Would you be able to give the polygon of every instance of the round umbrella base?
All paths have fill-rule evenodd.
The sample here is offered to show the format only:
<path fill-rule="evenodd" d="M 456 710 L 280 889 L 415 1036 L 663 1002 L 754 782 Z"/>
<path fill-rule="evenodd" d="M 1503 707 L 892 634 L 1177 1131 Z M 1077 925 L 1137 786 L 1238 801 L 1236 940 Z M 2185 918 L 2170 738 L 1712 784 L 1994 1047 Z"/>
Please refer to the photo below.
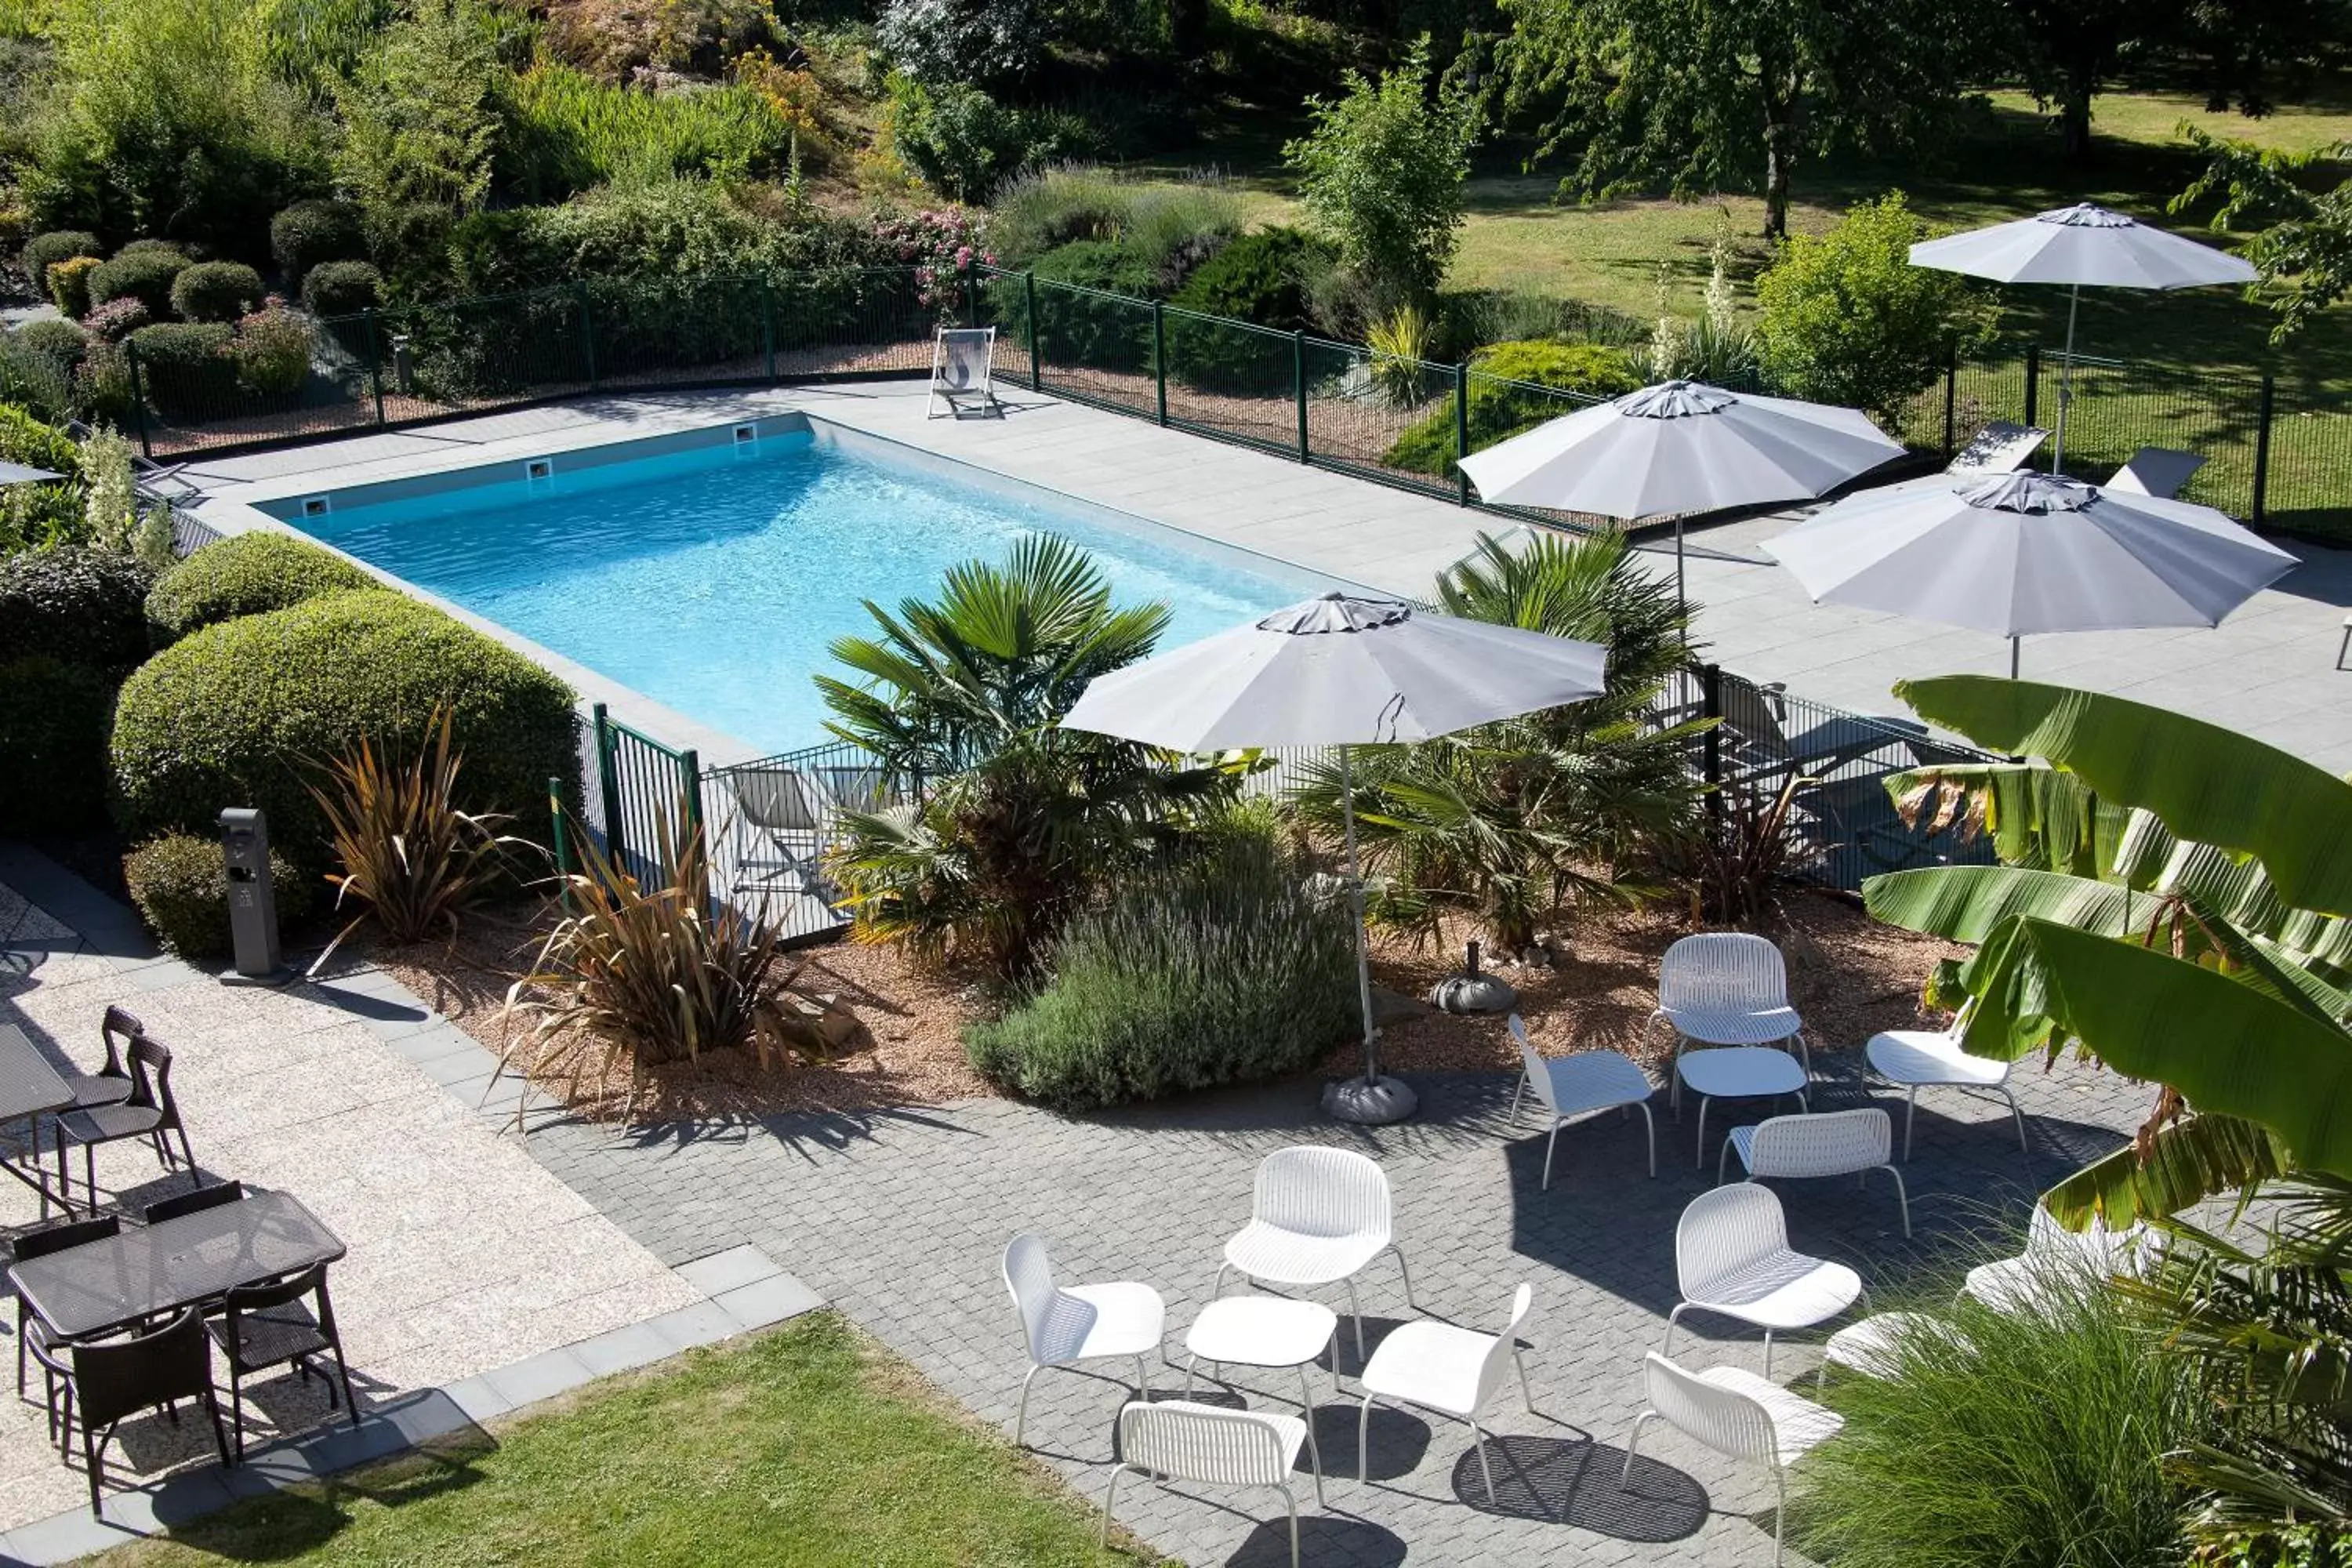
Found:
<path fill-rule="evenodd" d="M 1383 1125 L 1400 1121 L 1413 1115 L 1419 1103 L 1415 1092 L 1400 1079 L 1386 1075 L 1370 1080 L 1360 1075 L 1327 1084 L 1321 1097 L 1324 1112 L 1340 1121 L 1365 1125 Z"/>

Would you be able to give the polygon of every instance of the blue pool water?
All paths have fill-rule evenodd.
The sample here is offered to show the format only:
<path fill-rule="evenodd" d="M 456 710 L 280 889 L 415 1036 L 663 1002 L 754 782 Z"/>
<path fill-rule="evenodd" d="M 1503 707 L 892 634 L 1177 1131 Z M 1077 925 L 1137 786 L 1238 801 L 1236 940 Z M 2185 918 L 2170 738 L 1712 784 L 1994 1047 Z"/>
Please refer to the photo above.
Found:
<path fill-rule="evenodd" d="M 947 567 L 974 558 L 1001 559 L 1016 539 L 1038 531 L 1060 533 L 1091 552 L 1122 604 L 1160 599 L 1173 615 L 1163 652 L 1328 586 L 1301 572 L 1078 505 L 1029 504 L 804 433 L 763 436 L 753 447 L 708 447 L 556 473 L 380 500 L 359 489 L 334 496 L 329 515 L 289 520 L 320 539 L 766 752 L 823 742 L 825 710 L 810 677 L 835 668 L 826 649 L 835 637 L 872 630 L 865 599 L 894 611 L 904 597 L 933 597 Z"/>

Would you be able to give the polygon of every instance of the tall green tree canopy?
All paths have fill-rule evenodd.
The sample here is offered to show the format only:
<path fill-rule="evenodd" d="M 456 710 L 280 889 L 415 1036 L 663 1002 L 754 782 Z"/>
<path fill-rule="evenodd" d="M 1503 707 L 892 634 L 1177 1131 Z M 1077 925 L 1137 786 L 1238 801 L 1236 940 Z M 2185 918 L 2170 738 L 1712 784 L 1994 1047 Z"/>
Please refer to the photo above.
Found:
<path fill-rule="evenodd" d="M 2305 328 L 2320 311 L 2352 292 L 2352 180 L 2342 181 L 2326 190 L 2315 190 L 2308 182 L 2313 173 L 2352 156 L 2352 142 L 2300 153 L 2219 140 L 2193 126 L 2182 126 L 2182 134 L 2210 158 L 2207 170 L 2170 205 L 2176 212 L 2219 197 L 2221 203 L 2212 221 L 2216 227 L 2252 234 L 2242 253 L 2262 272 L 2279 319 L 2273 341 L 2281 342 Z"/>

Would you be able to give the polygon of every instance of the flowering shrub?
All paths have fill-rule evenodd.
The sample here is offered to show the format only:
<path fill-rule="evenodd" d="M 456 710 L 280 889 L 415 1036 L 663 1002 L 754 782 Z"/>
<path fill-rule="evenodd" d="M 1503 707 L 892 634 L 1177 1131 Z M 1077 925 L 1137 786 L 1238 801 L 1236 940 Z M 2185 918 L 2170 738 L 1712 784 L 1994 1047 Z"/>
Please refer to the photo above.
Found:
<path fill-rule="evenodd" d="M 993 265 L 996 255 L 985 246 L 981 218 L 967 208 L 956 206 L 877 216 L 872 232 L 875 258 L 878 263 L 912 265 L 923 305 L 946 310 L 961 304 L 959 279 L 961 269 L 974 263 Z"/>
<path fill-rule="evenodd" d="M 82 324 L 89 332 L 108 342 L 119 342 L 138 328 L 147 325 L 152 318 L 147 306 L 135 297 L 123 297 L 92 309 L 84 319 Z"/>
<path fill-rule="evenodd" d="M 287 395 L 299 388 L 310 372 L 312 331 L 306 321 L 283 308 L 283 302 L 273 296 L 270 304 L 239 321 L 232 350 L 239 378 L 250 391 L 265 395 Z"/>

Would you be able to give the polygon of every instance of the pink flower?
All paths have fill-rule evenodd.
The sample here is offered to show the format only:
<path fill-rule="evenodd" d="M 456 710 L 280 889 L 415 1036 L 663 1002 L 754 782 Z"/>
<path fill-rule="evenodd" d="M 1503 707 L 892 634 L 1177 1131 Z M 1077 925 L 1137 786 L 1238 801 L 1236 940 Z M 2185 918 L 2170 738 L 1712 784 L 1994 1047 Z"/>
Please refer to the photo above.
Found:
<path fill-rule="evenodd" d="M 956 264 L 960 268 L 970 266 L 974 253 L 970 246 L 962 246 L 958 248 L 955 254 Z"/>

